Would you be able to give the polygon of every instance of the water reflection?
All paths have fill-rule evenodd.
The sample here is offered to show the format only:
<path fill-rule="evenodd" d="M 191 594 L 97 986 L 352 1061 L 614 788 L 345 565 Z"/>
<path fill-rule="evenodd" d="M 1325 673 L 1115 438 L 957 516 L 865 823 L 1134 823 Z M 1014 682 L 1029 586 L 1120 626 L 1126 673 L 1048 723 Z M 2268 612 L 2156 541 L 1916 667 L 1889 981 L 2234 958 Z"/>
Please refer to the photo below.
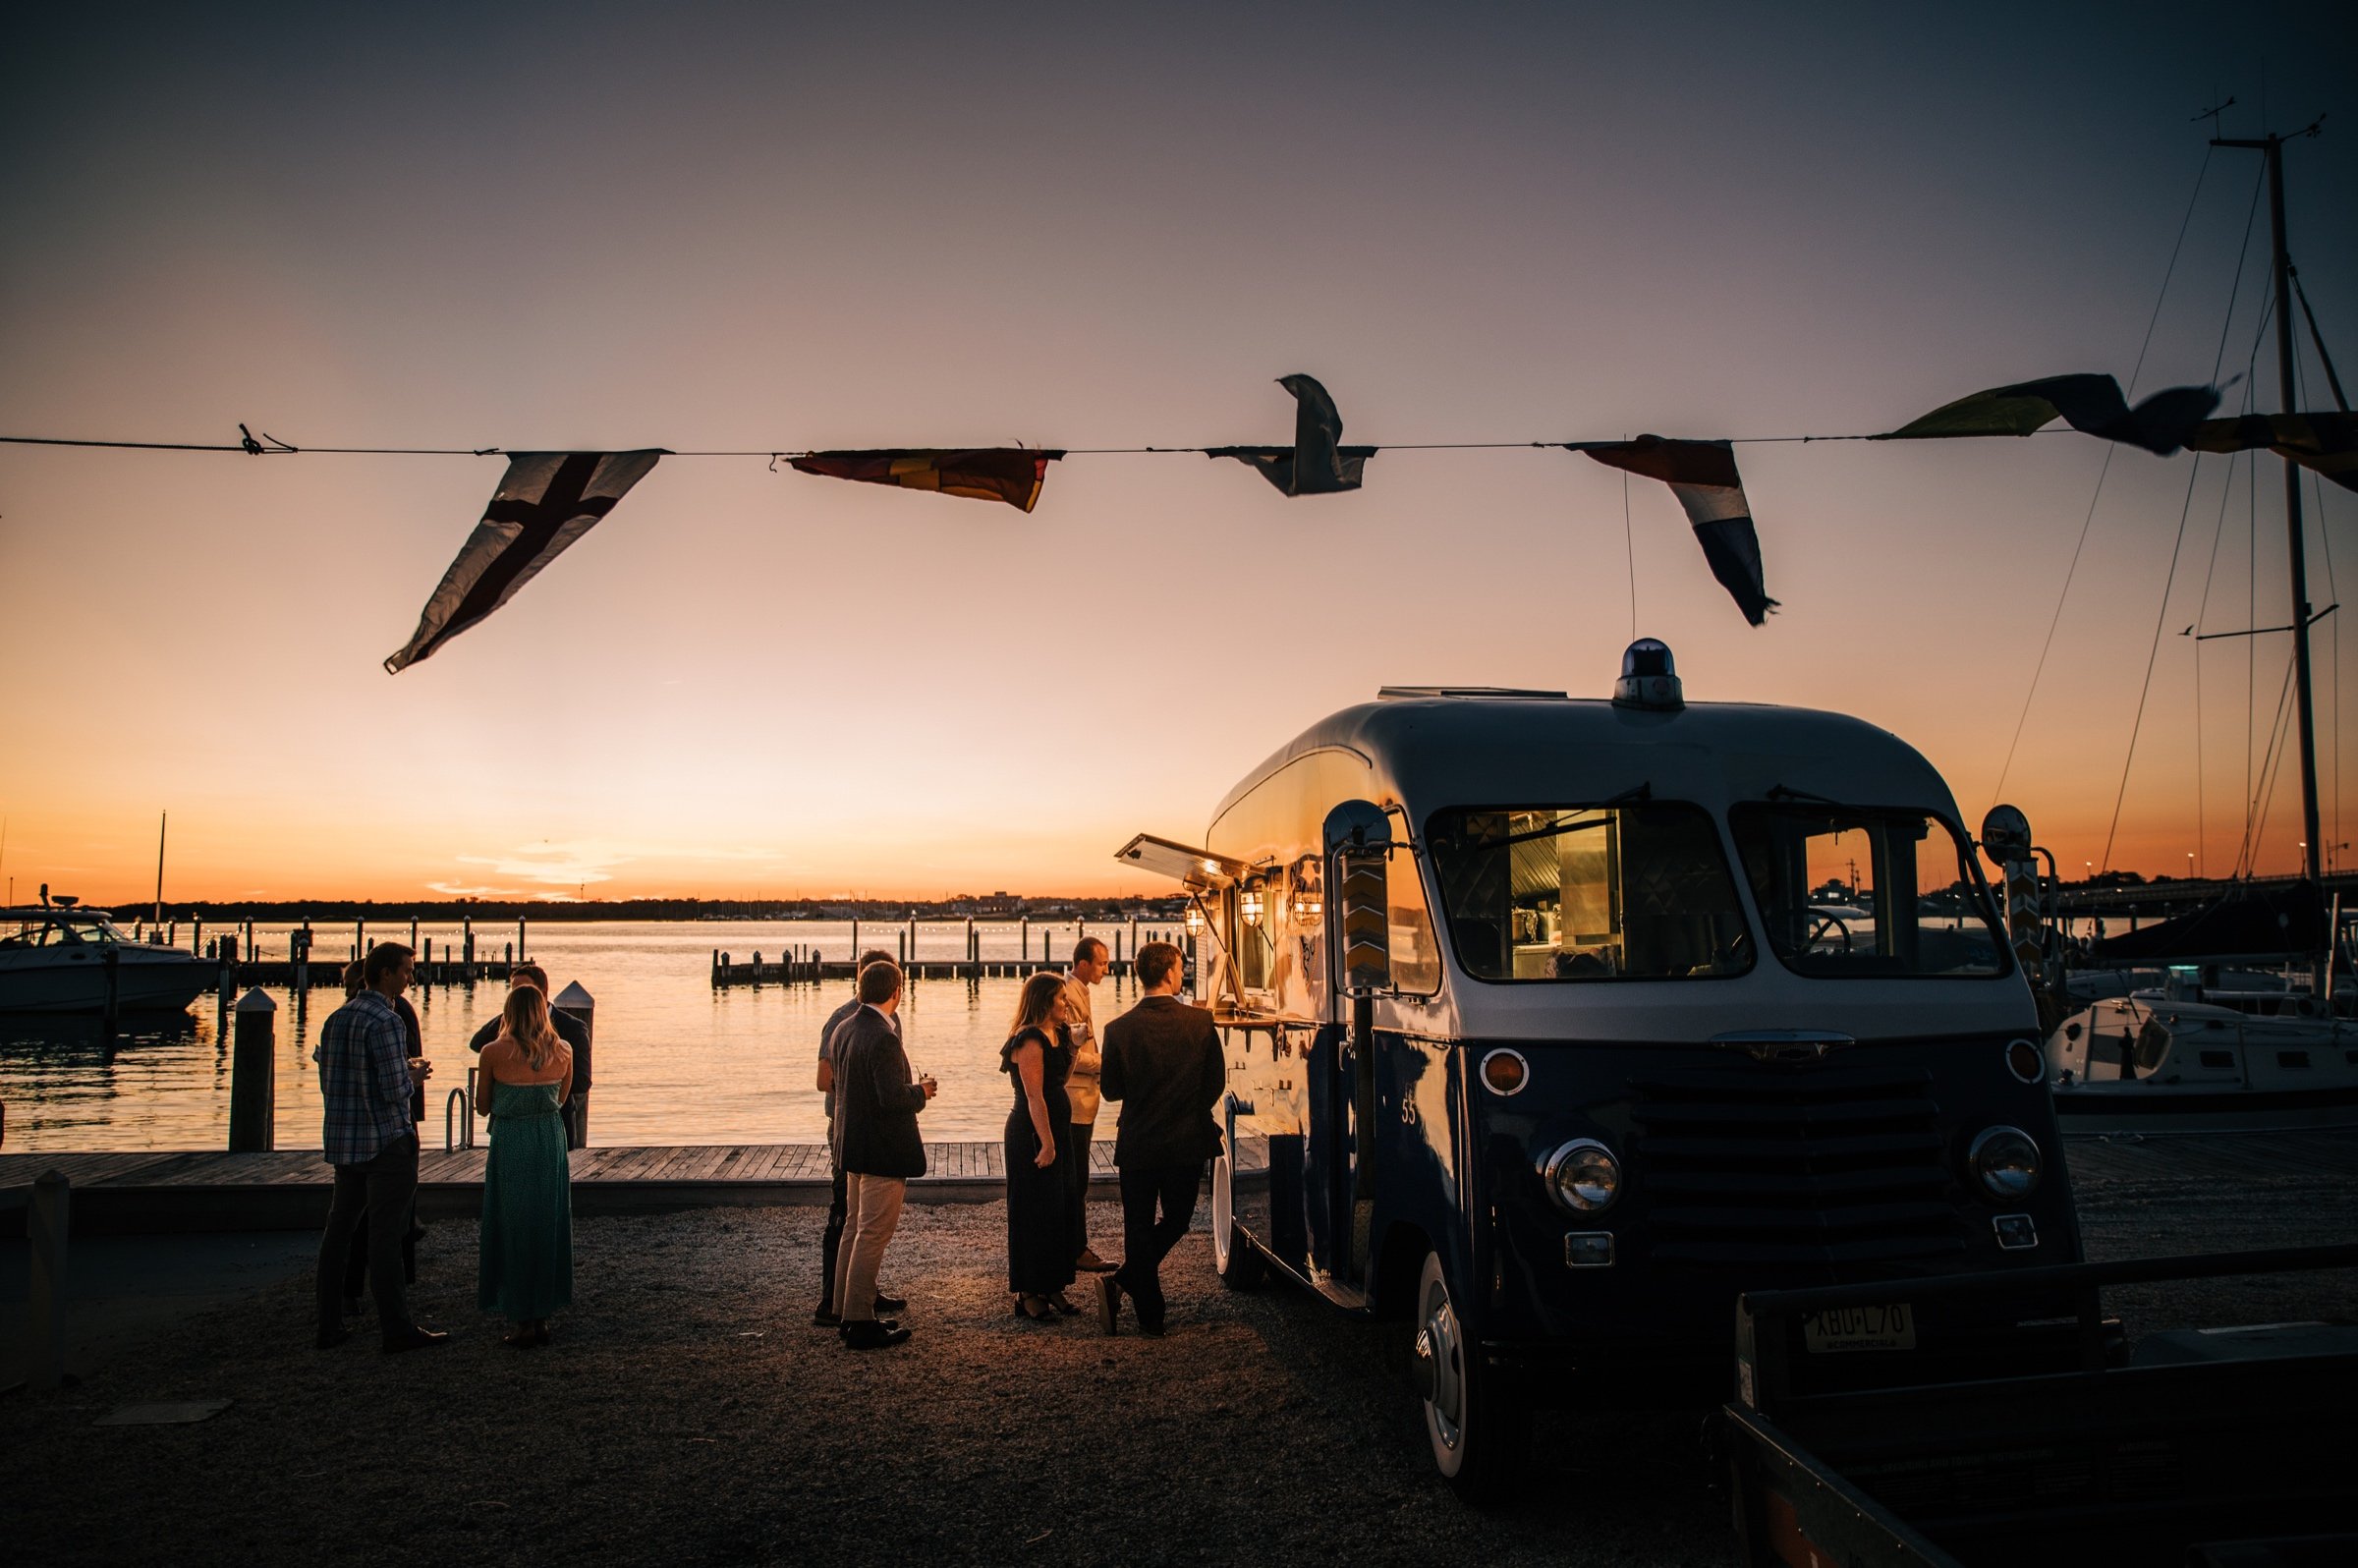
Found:
<path fill-rule="evenodd" d="M 814 1082 L 817 1029 L 850 991 L 850 984 L 711 988 L 708 968 L 715 948 L 742 960 L 798 948 L 840 960 L 852 951 L 850 923 L 553 923 L 531 927 L 531 950 L 560 989 L 577 980 L 595 997 L 594 1088 L 590 1102 L 590 1141 L 597 1145 L 819 1141 L 825 1124 Z M 183 1014 L 119 1021 L 111 1039 L 99 1019 L 38 1016 L 0 1019 L 0 1101 L 7 1102 L 7 1151 L 226 1148 L 231 1070 L 228 1017 L 210 994 Z M 1018 979 L 914 980 L 905 1005 L 910 1057 L 943 1086 L 921 1123 L 930 1140 L 996 1140 L 1013 1099 L 996 1058 L 1022 983 Z M 341 993 L 315 987 L 307 999 L 274 987 L 276 1147 L 319 1148 L 320 1108 L 311 1040 Z M 413 990 L 436 1072 L 427 1086 L 426 1148 L 442 1148 L 447 1096 L 465 1081 L 472 1032 L 498 1013 L 505 986 L 489 982 Z M 1076 928 L 1040 924 L 978 928 L 986 963 L 1048 951 L 1069 955 Z M 964 922 L 918 926 L 918 959 L 947 962 L 965 956 Z M 1094 1010 L 1102 1022 L 1138 999 L 1134 981 L 1108 980 L 1097 987 Z M 860 945 L 893 948 L 906 926 L 862 923 Z M 439 951 L 460 938 L 457 926 L 421 926 Z M 323 968 L 340 965 L 345 943 L 315 947 Z M 366 933 L 408 939 L 407 922 Z M 283 951 L 283 932 L 270 930 L 264 945 Z"/>

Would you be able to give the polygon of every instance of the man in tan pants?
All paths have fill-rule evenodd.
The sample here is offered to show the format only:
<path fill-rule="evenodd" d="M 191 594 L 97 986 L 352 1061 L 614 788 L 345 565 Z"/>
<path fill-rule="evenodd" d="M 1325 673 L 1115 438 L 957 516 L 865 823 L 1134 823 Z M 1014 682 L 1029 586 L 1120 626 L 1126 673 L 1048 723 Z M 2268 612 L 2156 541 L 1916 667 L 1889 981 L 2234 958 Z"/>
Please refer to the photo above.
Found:
<path fill-rule="evenodd" d="M 838 1154 L 845 1177 L 847 1220 L 833 1296 L 843 1319 L 839 1332 L 848 1348 L 867 1350 L 903 1343 L 911 1333 L 896 1320 L 877 1318 L 874 1304 L 882 1255 L 897 1227 L 908 1179 L 924 1175 L 926 1163 L 916 1117 L 937 1091 L 932 1079 L 913 1082 L 907 1057 L 892 1022 L 902 995 L 902 974 L 897 965 L 881 961 L 862 971 L 857 983 L 862 1006 L 842 1027 L 834 1041 L 834 1084 Z"/>
<path fill-rule="evenodd" d="M 1072 1134 L 1065 1175 L 1078 1271 L 1108 1271 L 1113 1265 L 1100 1258 L 1087 1242 L 1087 1207 L 1094 1130 L 1099 1106 L 1100 1054 L 1092 1015 L 1092 987 L 1109 972 L 1107 946 L 1100 940 L 1085 937 L 1077 943 L 1066 979 L 1072 1063 L 1066 1089 L 1071 1108 Z"/>

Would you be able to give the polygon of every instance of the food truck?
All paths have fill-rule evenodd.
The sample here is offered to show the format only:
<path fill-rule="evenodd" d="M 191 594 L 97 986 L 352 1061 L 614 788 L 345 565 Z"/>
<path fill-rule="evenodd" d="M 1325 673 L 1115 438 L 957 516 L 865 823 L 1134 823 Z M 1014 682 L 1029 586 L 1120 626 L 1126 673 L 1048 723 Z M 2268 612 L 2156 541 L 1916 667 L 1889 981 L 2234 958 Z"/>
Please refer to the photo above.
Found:
<path fill-rule="evenodd" d="M 1274 1271 L 1351 1312 L 1399 1319 L 1434 1465 L 1468 1495 L 1492 1494 L 1512 1478 L 1537 1401 L 1713 1405 L 1726 1397 L 1739 1292 L 1875 1282 L 1886 1288 L 1806 1323 L 1807 1352 L 1862 1382 L 1969 1359 L 2027 1320 L 2070 1311 L 2035 1291 L 1917 1305 L 1911 1279 L 2079 1261 L 2079 1239 L 2047 1087 L 2036 1013 L 1942 779 L 1903 741 L 1856 718 L 1781 706 L 1687 702 L 1668 648 L 1647 640 L 1631 645 L 1610 701 L 1522 689 L 1394 688 L 1312 726 L 1244 777 L 1199 836 L 1136 836 L 1117 856 L 1188 886 L 1200 999 L 1214 1008 L 1228 1059 L 1224 1152 L 1211 1169 L 1212 1253 L 1222 1279 L 1243 1289 Z"/>

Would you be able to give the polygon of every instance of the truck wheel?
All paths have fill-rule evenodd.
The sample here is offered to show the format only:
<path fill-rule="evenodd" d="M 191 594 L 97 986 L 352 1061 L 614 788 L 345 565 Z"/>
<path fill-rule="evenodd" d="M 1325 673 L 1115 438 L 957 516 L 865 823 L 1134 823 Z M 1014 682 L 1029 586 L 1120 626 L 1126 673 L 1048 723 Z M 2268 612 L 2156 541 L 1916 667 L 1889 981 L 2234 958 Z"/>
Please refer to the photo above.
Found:
<path fill-rule="evenodd" d="M 1259 1286 L 1264 1277 L 1265 1260 L 1243 1232 L 1234 1217 L 1232 1165 L 1224 1151 L 1213 1160 L 1211 1176 L 1211 1229 L 1215 1266 L 1222 1283 L 1233 1290 L 1250 1290 Z"/>
<path fill-rule="evenodd" d="M 1517 1475 L 1529 1436 L 1529 1407 L 1500 1372 L 1485 1365 L 1458 1317 L 1437 1253 L 1427 1254 L 1415 1297 L 1412 1375 L 1420 1396 L 1425 1428 L 1435 1468 L 1461 1496 L 1477 1502 L 1496 1500 Z"/>

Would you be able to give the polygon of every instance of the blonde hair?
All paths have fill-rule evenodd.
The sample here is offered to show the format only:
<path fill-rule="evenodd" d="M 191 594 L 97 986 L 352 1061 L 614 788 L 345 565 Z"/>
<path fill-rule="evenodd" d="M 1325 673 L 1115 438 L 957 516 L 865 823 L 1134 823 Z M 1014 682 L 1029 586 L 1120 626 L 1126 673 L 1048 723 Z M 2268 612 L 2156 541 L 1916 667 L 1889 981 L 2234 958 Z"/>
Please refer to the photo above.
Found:
<path fill-rule="evenodd" d="M 1019 996 L 1017 1008 L 1008 1030 L 1010 1039 L 1028 1029 L 1037 1028 L 1052 1036 L 1053 1029 L 1046 1021 L 1057 999 L 1064 991 L 1064 978 L 1059 974 L 1043 971 L 1036 973 L 1028 979 Z"/>
<path fill-rule="evenodd" d="M 502 1010 L 501 1036 L 515 1042 L 522 1051 L 527 1065 L 534 1072 L 543 1071 L 562 1044 L 550 1022 L 547 1000 L 539 988 L 527 984 L 517 984 L 511 988 Z"/>

